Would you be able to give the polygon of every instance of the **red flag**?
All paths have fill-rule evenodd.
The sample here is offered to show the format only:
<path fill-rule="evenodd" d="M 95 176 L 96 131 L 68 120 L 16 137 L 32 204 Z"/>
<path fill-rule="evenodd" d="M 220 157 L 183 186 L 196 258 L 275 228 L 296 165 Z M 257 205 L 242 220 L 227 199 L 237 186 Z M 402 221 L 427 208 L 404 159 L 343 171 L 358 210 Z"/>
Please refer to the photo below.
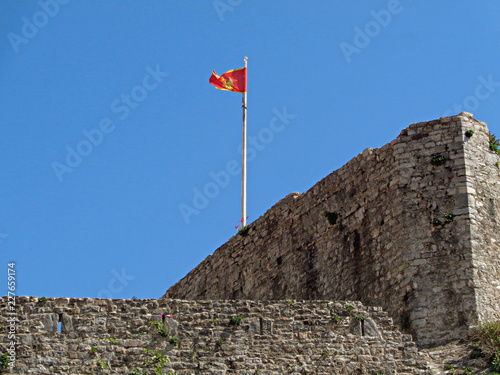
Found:
<path fill-rule="evenodd" d="M 213 85 L 218 89 L 235 92 L 242 93 L 246 93 L 247 87 L 247 67 L 238 69 L 231 70 L 218 77 L 214 70 L 208 82 Z"/>

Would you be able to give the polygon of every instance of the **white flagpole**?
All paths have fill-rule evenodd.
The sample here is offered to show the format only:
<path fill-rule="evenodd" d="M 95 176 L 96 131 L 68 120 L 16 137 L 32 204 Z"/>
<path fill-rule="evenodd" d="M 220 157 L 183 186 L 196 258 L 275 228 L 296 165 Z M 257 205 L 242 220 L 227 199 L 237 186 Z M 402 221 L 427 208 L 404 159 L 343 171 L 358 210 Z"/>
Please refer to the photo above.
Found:
<path fill-rule="evenodd" d="M 247 93 L 245 92 L 242 99 L 243 105 L 243 133 L 242 156 L 242 187 L 241 208 L 242 212 L 241 215 L 242 219 L 241 226 L 242 228 L 246 226 L 247 215 L 246 214 L 246 187 L 247 155 L 247 97 Z M 247 63 L 248 57 L 244 56 L 244 65 L 247 69 Z M 246 87 L 246 81 L 245 84 Z"/>

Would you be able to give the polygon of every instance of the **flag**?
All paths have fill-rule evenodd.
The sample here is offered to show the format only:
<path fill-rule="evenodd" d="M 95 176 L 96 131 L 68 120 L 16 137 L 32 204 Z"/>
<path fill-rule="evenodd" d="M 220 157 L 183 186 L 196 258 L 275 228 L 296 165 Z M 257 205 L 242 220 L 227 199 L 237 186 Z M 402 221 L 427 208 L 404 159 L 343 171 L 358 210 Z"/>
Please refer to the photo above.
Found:
<path fill-rule="evenodd" d="M 223 90 L 241 93 L 246 93 L 247 87 L 246 83 L 247 67 L 238 69 L 231 70 L 218 77 L 214 70 L 208 82 L 213 85 L 218 89 Z"/>

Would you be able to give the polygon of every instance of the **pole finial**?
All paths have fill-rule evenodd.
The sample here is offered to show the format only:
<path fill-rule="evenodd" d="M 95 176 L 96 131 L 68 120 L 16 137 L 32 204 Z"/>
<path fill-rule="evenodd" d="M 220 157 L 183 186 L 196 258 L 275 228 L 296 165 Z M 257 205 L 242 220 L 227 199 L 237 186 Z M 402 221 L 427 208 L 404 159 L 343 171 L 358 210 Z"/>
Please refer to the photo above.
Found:
<path fill-rule="evenodd" d="M 245 63 L 248 59 L 248 57 L 246 55 L 244 58 Z"/>

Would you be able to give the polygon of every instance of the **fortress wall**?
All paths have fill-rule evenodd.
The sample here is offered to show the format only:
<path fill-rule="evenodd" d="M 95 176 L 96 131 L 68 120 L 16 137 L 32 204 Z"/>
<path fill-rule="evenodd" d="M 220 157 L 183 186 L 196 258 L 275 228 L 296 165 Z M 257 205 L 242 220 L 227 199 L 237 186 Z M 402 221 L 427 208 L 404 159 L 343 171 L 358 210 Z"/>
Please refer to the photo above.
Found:
<path fill-rule="evenodd" d="M 453 339 L 466 337 L 468 328 L 477 318 L 477 306 L 473 268 L 464 145 L 466 129 L 479 125 L 467 112 L 456 116 L 410 125 L 392 142 L 379 149 L 367 149 L 303 194 L 293 193 L 284 198 L 253 223 L 247 237 L 236 235 L 167 291 L 166 297 L 193 299 L 342 299 L 359 300 L 366 304 L 383 306 L 403 329 L 414 334 L 419 345 L 426 346 L 447 342 Z M 325 210 L 338 214 L 338 221 L 331 225 L 324 215 Z M 436 156 L 444 156 L 444 165 L 434 165 L 430 162 Z"/>
<path fill-rule="evenodd" d="M 476 291 L 478 318 L 485 321 L 500 320 L 500 164 L 500 156 L 489 149 L 488 130 L 486 124 L 469 118 L 466 123 L 466 127 L 475 130 L 474 135 L 465 142 L 468 189 L 467 190 L 470 208 L 473 257 L 474 267 L 473 271 L 474 279 L 474 287 Z"/>
<path fill-rule="evenodd" d="M 429 374 L 428 364 L 419 353 L 410 335 L 404 335 L 395 329 L 387 313 L 378 308 L 363 306 L 360 302 L 300 301 L 200 301 L 164 300 L 127 300 L 50 298 L 44 303 L 35 297 L 17 297 L 15 311 L 8 314 L 7 297 L 0 300 L 1 315 L 0 328 L 2 332 L 10 331 L 10 320 L 15 317 L 16 355 L 14 366 L 6 374 L 82 375 L 93 374 L 130 374 L 137 367 L 149 374 L 156 373 L 145 361 L 152 357 L 143 351 L 148 348 L 161 357 L 165 355 L 170 362 L 163 367 L 164 374 L 243 375 L 280 375 L 288 373 L 327 374 Z M 168 337 L 162 337 L 149 326 L 151 321 L 160 319 L 160 313 L 173 316 L 165 318 L 171 331 Z M 244 316 L 240 325 L 230 325 L 230 320 L 237 316 Z M 3 354 L 8 344 L 3 339 L 0 345 Z M 180 341 L 177 345 L 169 343 L 174 336 Z M 349 304 L 354 308 L 351 312 L 346 309 Z M 110 369 L 101 368 L 100 361 Z M 56 331 L 60 320 L 61 332 Z"/>

